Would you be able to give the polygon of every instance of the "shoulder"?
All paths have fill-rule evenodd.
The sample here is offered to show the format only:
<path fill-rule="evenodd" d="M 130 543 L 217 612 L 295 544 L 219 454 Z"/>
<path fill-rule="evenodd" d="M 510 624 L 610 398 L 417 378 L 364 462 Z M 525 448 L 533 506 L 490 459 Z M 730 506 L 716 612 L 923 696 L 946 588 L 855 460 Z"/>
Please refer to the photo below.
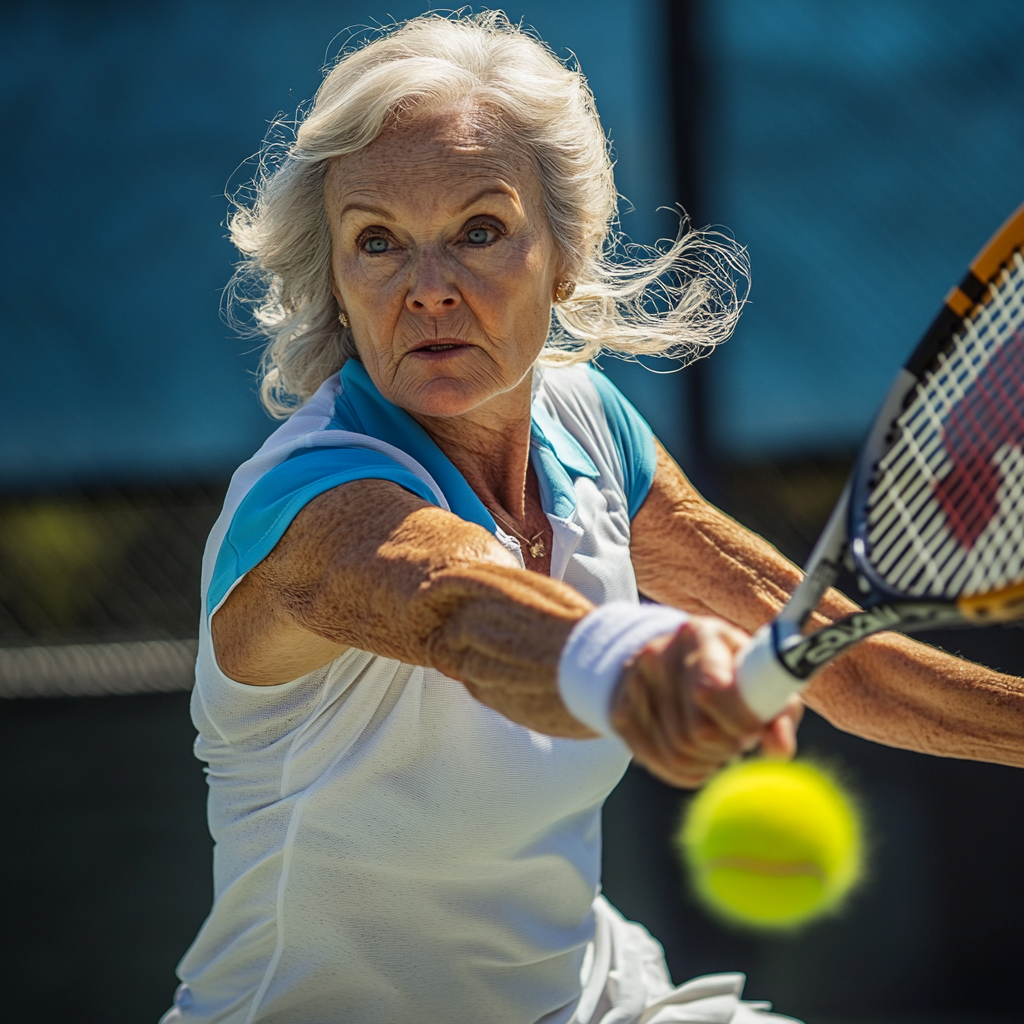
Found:
<path fill-rule="evenodd" d="M 348 482 L 370 478 L 391 481 L 427 501 L 447 508 L 443 493 L 429 472 L 405 451 L 371 434 L 340 399 L 344 392 L 338 375 L 332 376 L 312 398 L 271 435 L 258 452 L 235 472 L 220 517 L 211 534 L 204 560 L 204 593 L 207 614 L 212 614 L 240 579 L 271 551 L 299 512 L 319 494 Z"/>

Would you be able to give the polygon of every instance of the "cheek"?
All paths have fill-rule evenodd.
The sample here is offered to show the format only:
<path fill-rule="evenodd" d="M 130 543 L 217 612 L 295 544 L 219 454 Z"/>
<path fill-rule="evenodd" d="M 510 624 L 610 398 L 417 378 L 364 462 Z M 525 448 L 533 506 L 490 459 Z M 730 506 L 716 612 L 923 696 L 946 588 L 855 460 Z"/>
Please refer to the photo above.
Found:
<path fill-rule="evenodd" d="M 544 320 L 550 316 L 551 262 L 544 246 L 537 243 L 510 249 L 489 276 L 495 285 L 495 291 L 509 310 L 515 309 L 518 316 L 531 313 Z"/>
<path fill-rule="evenodd" d="M 364 329 L 376 334 L 386 324 L 393 324 L 396 313 L 402 308 L 403 295 L 397 283 L 398 269 L 392 261 L 382 260 L 378 263 L 357 259 L 342 259 L 334 262 L 333 267 L 335 280 L 350 318 L 362 324 Z"/>
<path fill-rule="evenodd" d="M 362 298 L 375 291 L 379 291 L 385 278 L 373 264 L 353 257 L 344 257 L 335 260 L 333 265 L 335 276 L 343 293 L 352 293 L 354 297 Z"/>

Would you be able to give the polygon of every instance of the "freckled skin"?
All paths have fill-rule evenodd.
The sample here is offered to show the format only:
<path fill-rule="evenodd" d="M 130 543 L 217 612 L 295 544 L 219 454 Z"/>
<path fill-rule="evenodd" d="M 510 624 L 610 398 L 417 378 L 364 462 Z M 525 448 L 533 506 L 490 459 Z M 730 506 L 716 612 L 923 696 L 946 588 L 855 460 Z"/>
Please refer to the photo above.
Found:
<path fill-rule="evenodd" d="M 817 674 L 803 694 L 804 702 L 842 730 L 885 744 L 937 755 L 1024 766 L 1024 680 L 990 670 L 895 633 L 882 633 L 860 642 Z M 653 489 L 633 521 L 631 553 L 641 590 L 653 599 L 704 615 L 716 615 L 750 632 L 774 617 L 801 578 L 801 573 L 772 546 L 709 504 L 699 495 L 661 446 Z M 830 589 L 812 620 L 813 629 L 855 611 L 858 606 L 837 591 Z"/>
<path fill-rule="evenodd" d="M 541 187 L 527 160 L 494 141 L 470 108 L 410 130 L 390 132 L 359 152 L 333 161 L 326 180 L 325 199 L 333 239 L 332 264 L 336 297 L 349 318 L 360 357 L 383 396 L 423 421 L 459 416 L 462 424 L 489 423 L 522 407 L 521 390 L 549 332 L 551 301 L 559 268 L 559 256 L 545 217 Z M 441 364 L 416 358 L 409 350 L 435 339 L 449 339 L 466 345 L 459 355 Z"/>
<path fill-rule="evenodd" d="M 558 249 L 546 219 L 540 182 L 526 159 L 470 105 L 385 133 L 368 148 L 332 161 L 325 187 L 335 297 L 349 319 L 359 356 L 382 395 L 417 418 L 483 501 L 523 535 L 552 537 L 529 458 L 531 369 L 548 333 L 551 305 L 562 271 Z M 525 550 L 526 571 L 490 534 L 386 481 L 362 479 L 328 491 L 303 508 L 269 556 L 243 579 L 211 621 L 217 659 L 228 676 L 251 685 L 277 685 L 326 664 L 350 646 L 443 671 L 511 720 L 552 735 L 581 738 L 593 735 L 564 708 L 557 690 L 557 659 L 572 626 L 593 607 L 575 590 L 549 578 L 549 554 L 535 560 Z M 611 719 L 639 762 L 673 785 L 696 787 L 736 754 L 757 745 L 779 757 L 793 753 L 800 703 L 765 727 L 745 708 L 733 682 L 732 659 L 751 631 L 772 617 L 798 582 L 800 572 L 765 542 L 706 503 L 661 449 L 653 488 L 633 522 L 631 551 L 641 592 L 695 614 L 686 628 L 649 644 L 625 671 Z M 888 744 L 953 756 L 1024 765 L 1024 683 L 888 634 L 862 643 L 820 674 L 806 692 L 806 701 L 840 727 Z M 824 616 L 842 615 L 854 605 L 833 591 L 821 605 Z"/>
<path fill-rule="evenodd" d="M 551 303 L 561 274 L 560 255 L 547 223 L 540 183 L 530 163 L 470 105 L 396 131 L 386 132 L 367 148 L 332 161 L 325 185 L 325 204 L 331 232 L 334 294 L 349 320 L 360 358 L 382 396 L 409 412 L 437 442 L 485 504 L 529 538 L 541 532 L 551 550 L 550 526 L 540 506 L 539 488 L 529 462 L 531 369 L 549 334 Z M 423 345 L 431 342 L 456 345 L 446 353 L 423 353 Z"/>

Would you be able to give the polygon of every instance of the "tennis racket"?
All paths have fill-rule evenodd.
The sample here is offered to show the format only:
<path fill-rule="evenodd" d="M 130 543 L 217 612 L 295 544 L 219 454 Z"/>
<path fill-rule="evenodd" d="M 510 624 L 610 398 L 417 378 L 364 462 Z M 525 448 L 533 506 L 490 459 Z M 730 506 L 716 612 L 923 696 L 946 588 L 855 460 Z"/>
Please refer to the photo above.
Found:
<path fill-rule="evenodd" d="M 981 251 L 897 376 L 865 440 L 845 488 L 809 560 L 805 577 L 775 621 L 759 630 L 737 659 L 737 681 L 746 702 L 765 722 L 773 719 L 823 665 L 863 638 L 883 630 L 911 631 L 963 625 L 981 625 L 1024 617 L 1024 211 L 1022 205 Z M 802 628 L 844 563 L 855 575 L 866 608 L 805 636 Z"/>

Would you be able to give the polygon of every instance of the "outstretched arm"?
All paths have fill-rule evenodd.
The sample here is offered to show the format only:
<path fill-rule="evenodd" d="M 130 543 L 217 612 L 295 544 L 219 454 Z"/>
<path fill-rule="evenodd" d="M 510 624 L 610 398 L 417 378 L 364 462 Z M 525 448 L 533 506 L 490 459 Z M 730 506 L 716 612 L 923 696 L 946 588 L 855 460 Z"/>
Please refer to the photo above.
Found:
<path fill-rule="evenodd" d="M 821 671 L 803 693 L 804 702 L 841 729 L 882 743 L 934 754 L 1024 766 L 1024 681 L 952 656 L 896 633 L 883 633 L 861 642 Z M 772 546 L 703 500 L 671 458 L 659 445 L 657 473 L 649 496 L 633 520 L 632 556 L 640 590 L 655 600 L 694 612 L 718 615 L 750 632 L 775 616 L 799 581 L 801 572 Z M 856 605 L 834 589 L 829 591 L 819 606 L 815 627 L 856 610 Z"/>
<path fill-rule="evenodd" d="M 426 502 L 392 482 L 370 479 L 345 484 L 316 497 L 296 517 L 274 550 L 242 580 L 212 619 L 213 642 L 221 669 L 236 680 L 256 685 L 278 685 L 322 666 L 352 646 L 411 664 L 431 666 L 465 683 L 476 695 L 512 719 L 560 736 L 592 735 L 562 707 L 555 683 L 559 654 L 570 630 L 593 606 L 572 588 L 520 568 L 515 558 L 486 531 Z"/>
<path fill-rule="evenodd" d="M 560 655 L 571 630 L 594 606 L 571 587 L 523 568 L 486 530 L 430 505 L 390 481 L 360 480 L 323 493 L 300 512 L 269 556 L 245 576 L 211 620 L 218 665 L 232 678 L 253 685 L 276 685 L 316 669 L 353 647 L 413 664 L 433 667 L 462 682 L 476 698 L 518 723 L 555 736 L 586 738 L 595 735 L 568 712 L 559 695 L 557 678 Z M 617 709 L 613 722 L 642 762 L 674 785 L 696 785 L 739 751 L 757 743 L 765 730 L 745 707 L 732 684 L 731 657 L 747 636 L 717 619 L 693 619 L 674 636 L 658 637 L 637 660 L 637 670 L 650 682 Z M 766 733 L 770 745 L 779 728 L 772 725 Z"/>

